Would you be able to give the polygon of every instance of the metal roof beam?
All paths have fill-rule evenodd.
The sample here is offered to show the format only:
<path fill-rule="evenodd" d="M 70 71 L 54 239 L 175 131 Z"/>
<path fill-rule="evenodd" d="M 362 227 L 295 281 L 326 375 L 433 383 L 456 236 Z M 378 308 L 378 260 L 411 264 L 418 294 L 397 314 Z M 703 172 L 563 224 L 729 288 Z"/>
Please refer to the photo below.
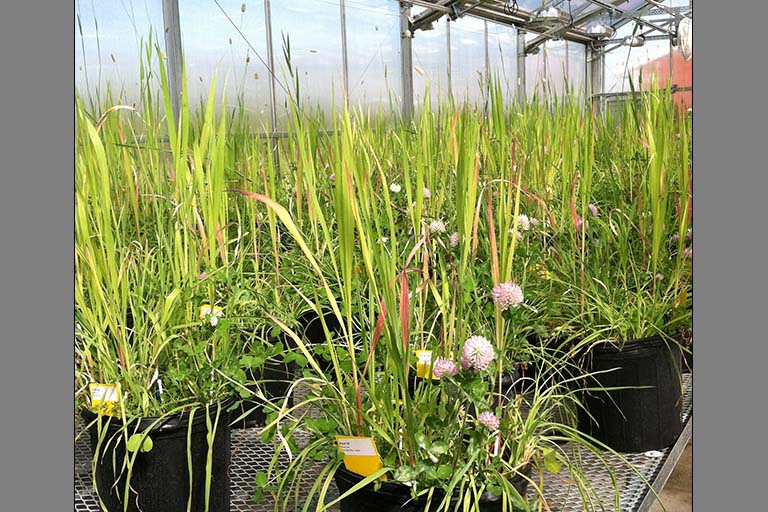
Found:
<path fill-rule="evenodd" d="M 642 11 L 647 10 L 648 5 L 641 7 L 634 11 L 629 11 L 616 7 L 605 1 L 601 0 L 587 0 L 590 2 L 601 7 L 618 12 L 623 15 L 624 19 L 629 18 L 659 31 L 670 35 L 674 35 L 674 31 L 670 31 L 670 30 L 643 19 L 642 15 Z"/>
<path fill-rule="evenodd" d="M 533 13 L 520 9 L 511 14 L 503 2 L 492 0 L 475 0 L 471 2 L 459 0 L 436 0 L 432 2 L 425 0 L 412 0 L 413 5 L 425 6 L 426 10 L 414 18 L 410 25 L 412 34 L 419 30 L 423 30 L 430 24 L 447 14 L 469 15 L 477 18 L 531 32 L 539 32 L 534 28 L 529 28 L 528 24 L 536 19 Z M 582 29 L 567 26 L 559 30 L 559 36 L 564 39 L 584 44 L 595 39 Z"/>
<path fill-rule="evenodd" d="M 649 10 L 645 12 L 642 12 L 649 6 L 643 6 L 631 12 L 635 13 L 642 13 L 646 15 L 661 14 L 654 8 Z M 614 29 L 618 30 L 618 29 L 634 20 L 631 18 L 627 18 L 625 17 L 620 20 L 612 25 Z M 685 6 L 680 7 L 676 7 L 670 8 L 674 11 L 681 13 L 686 11 L 685 17 L 690 17 L 690 13 L 692 13 L 692 8 Z M 644 21 L 642 21 L 643 24 L 648 24 Z"/>
<path fill-rule="evenodd" d="M 566 27 L 552 29 L 535 38 L 526 45 L 526 53 L 530 53 L 547 40 L 560 35 L 564 31 L 568 29 L 567 25 Z M 595 10 L 577 17 L 573 19 L 573 25 L 578 26 L 582 25 L 598 17 L 607 10 L 605 7 L 600 7 Z M 624 2 L 626 0 L 609 0 L 608 4 L 612 8 L 619 4 Z"/>
<path fill-rule="evenodd" d="M 435 2 L 416 2 L 417 4 L 426 6 L 427 10 L 414 17 L 411 23 L 411 32 L 422 29 L 440 18 L 447 13 L 451 12 L 451 7 L 460 0 L 439 0 Z M 428 7 L 424 4 L 432 4 Z"/>
<path fill-rule="evenodd" d="M 483 19 L 513 26 L 518 29 L 524 30 L 528 32 L 540 32 L 534 28 L 530 28 L 528 24 L 535 19 L 534 15 L 525 11 L 518 11 L 514 16 L 510 16 L 504 9 L 502 5 L 490 3 L 484 3 L 472 9 L 469 13 L 470 14 Z M 562 34 L 563 39 L 569 40 L 583 44 L 593 39 L 584 30 L 573 27 L 566 27 L 566 29 Z"/>

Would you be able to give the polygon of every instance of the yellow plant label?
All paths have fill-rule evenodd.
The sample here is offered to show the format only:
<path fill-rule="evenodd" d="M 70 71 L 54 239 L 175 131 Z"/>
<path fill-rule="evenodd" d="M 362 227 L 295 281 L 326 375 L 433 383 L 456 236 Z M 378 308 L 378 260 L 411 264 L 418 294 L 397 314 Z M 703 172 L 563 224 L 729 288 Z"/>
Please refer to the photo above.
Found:
<path fill-rule="evenodd" d="M 202 304 L 199 309 L 199 316 L 201 320 L 205 319 L 208 315 L 215 317 L 219 317 L 223 315 L 223 311 L 221 307 L 216 306 L 212 306 L 208 304 Z"/>
<path fill-rule="evenodd" d="M 418 360 L 417 365 L 417 376 L 421 378 L 425 378 L 431 373 L 432 357 L 432 351 L 428 350 L 420 350 L 416 352 Z"/>
<path fill-rule="evenodd" d="M 351 472 L 365 477 L 374 473 L 383 467 L 375 443 L 371 437 L 336 436 L 337 443 L 344 456 L 344 463 L 347 470 Z"/>
<path fill-rule="evenodd" d="M 113 384 L 106 384 L 92 383 L 89 385 L 91 396 L 91 403 L 93 412 L 109 415 L 114 415 L 115 406 L 119 403 L 120 397 L 120 387 L 119 383 Z"/>

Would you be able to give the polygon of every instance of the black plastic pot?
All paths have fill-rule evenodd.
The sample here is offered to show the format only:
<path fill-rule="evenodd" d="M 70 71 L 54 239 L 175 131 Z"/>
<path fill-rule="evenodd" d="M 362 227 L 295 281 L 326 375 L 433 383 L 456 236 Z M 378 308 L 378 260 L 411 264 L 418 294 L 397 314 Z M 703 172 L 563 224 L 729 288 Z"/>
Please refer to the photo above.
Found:
<path fill-rule="evenodd" d="M 515 391 L 522 394 L 529 392 L 536 387 L 536 383 L 541 388 L 546 389 L 556 382 L 572 377 L 572 370 L 569 366 L 563 367 L 559 365 L 557 369 L 560 375 L 553 379 L 551 367 L 547 367 L 545 363 L 541 360 L 537 359 L 529 362 L 519 368 L 521 378 L 515 385 Z M 546 360 L 565 360 L 567 353 L 570 348 L 570 344 L 565 344 L 563 340 L 559 338 L 541 339 L 536 333 L 532 333 L 527 339 L 530 344 L 546 350 Z M 576 363 L 570 359 L 569 363 Z"/>
<path fill-rule="evenodd" d="M 521 382 L 522 370 L 517 364 L 512 372 L 506 372 L 502 374 L 501 385 L 501 391 L 503 395 L 501 403 L 502 406 L 506 406 L 514 397 Z M 498 375 L 495 374 L 490 378 L 491 382 L 491 392 L 493 395 L 493 406 L 499 405 L 498 402 L 500 397 L 498 395 Z"/>
<path fill-rule="evenodd" d="M 274 403 L 283 401 L 296 374 L 296 364 L 268 361 L 257 371 L 246 371 L 249 380 L 262 382 L 261 386 L 267 398 Z M 259 400 L 242 400 L 231 415 L 235 420 L 247 412 L 246 416 L 232 424 L 232 429 L 249 428 L 266 425 L 266 413 L 263 402 Z M 246 386 L 252 391 L 258 390 L 256 385 Z M 288 405 L 293 406 L 293 398 L 289 396 Z"/>
<path fill-rule="evenodd" d="M 421 497 L 417 500 L 413 500 L 408 487 L 398 483 L 383 482 L 378 490 L 374 490 L 373 484 L 369 484 L 341 501 L 341 512 L 421 512 L 425 510 L 427 502 L 426 497 Z M 349 472 L 343 466 L 338 468 L 335 474 L 335 480 L 340 493 L 343 494 L 363 479 L 360 475 Z M 480 499 L 478 512 L 502 512 L 503 499 L 490 493 L 484 493 Z M 516 475 L 511 482 L 515 489 L 524 497 L 529 482 L 522 476 Z M 440 492 L 434 492 L 430 509 L 434 511 L 445 495 Z M 532 467 L 528 466 L 524 472 L 525 476 L 530 477 Z M 455 497 L 452 502 L 459 501 Z"/>
<path fill-rule="evenodd" d="M 137 433 L 148 432 L 154 446 L 149 452 L 138 452 L 132 470 L 127 510 L 123 499 L 127 477 L 126 472 L 121 473 L 122 464 L 126 456 L 125 431 L 121 431 L 122 423 L 116 418 L 101 417 L 103 441 L 94 473 L 98 495 L 109 512 L 153 512 L 186 511 L 190 493 L 190 475 L 188 463 L 188 451 L 191 456 L 191 512 L 201 512 L 205 510 L 205 484 L 208 449 L 206 414 L 202 409 L 197 409 L 193 418 L 189 447 L 187 441 L 190 413 L 185 413 L 164 418 L 153 427 L 158 418 L 143 418 L 129 423 L 127 433 L 130 438 L 138 424 Z M 226 411 L 231 402 L 224 402 L 213 439 L 209 511 L 229 511 L 230 483 L 228 472 L 230 457 L 230 438 L 229 415 Z M 96 452 L 99 435 L 95 414 L 86 410 L 81 413 L 89 428 L 90 442 L 92 454 Z M 216 417 L 216 405 L 208 407 L 208 414 L 213 424 Z M 129 460 L 134 454 L 129 452 Z"/>
<path fill-rule="evenodd" d="M 311 345 L 323 345 L 326 341 L 326 337 L 323 325 L 323 320 L 331 334 L 339 335 L 343 332 L 341 324 L 335 314 L 331 311 L 321 311 L 322 317 L 312 310 L 310 310 L 301 315 L 298 319 L 299 329 L 299 333 L 302 337 L 304 341 Z M 324 372 L 329 372 L 332 368 L 332 362 L 321 357 L 316 357 L 317 362 Z"/>
<path fill-rule="evenodd" d="M 254 371 L 247 369 L 246 374 L 248 379 L 257 382 L 262 382 L 261 386 L 267 398 L 274 402 L 284 399 L 296 375 L 297 367 L 295 362 L 287 363 L 267 360 L 262 367 Z M 232 424 L 232 428 L 248 428 L 266 425 L 266 413 L 263 402 L 259 400 L 242 400 L 232 413 L 233 421 L 246 413 L 248 414 L 240 420 Z M 246 386 L 252 391 L 257 391 L 258 385 Z M 271 343 L 277 343 L 280 338 L 269 338 Z M 292 396 L 289 400 L 289 406 L 293 405 Z M 288 346 L 294 345 L 289 339 Z"/>
<path fill-rule="evenodd" d="M 619 452 L 641 452 L 664 449 L 674 443 L 682 430 L 681 414 L 682 410 L 681 361 L 681 350 L 674 342 L 656 336 L 648 338 L 626 342 L 620 351 L 615 345 L 601 345 L 591 349 L 586 358 L 588 372 L 594 372 L 618 369 L 590 377 L 587 386 L 608 388 L 650 386 L 642 389 L 623 389 L 590 391 L 585 393 L 585 404 L 594 421 L 581 410 L 579 426 L 581 431 L 594 437 Z"/>
<path fill-rule="evenodd" d="M 429 385 L 439 385 L 440 381 L 439 379 L 432 379 L 422 378 L 417 376 L 415 371 L 409 373 L 408 382 L 408 389 L 410 397 L 414 398 L 417 387 Z"/>

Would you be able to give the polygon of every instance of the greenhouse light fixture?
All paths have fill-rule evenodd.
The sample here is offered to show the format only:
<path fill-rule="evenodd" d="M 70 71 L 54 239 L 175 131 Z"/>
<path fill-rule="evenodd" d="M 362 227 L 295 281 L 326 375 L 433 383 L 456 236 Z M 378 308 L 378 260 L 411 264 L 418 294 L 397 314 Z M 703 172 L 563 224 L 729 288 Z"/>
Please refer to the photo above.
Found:
<path fill-rule="evenodd" d="M 536 17 L 537 21 L 546 22 L 562 22 L 564 17 L 560 9 L 556 7 L 550 7 L 539 12 Z"/>
<path fill-rule="evenodd" d="M 587 29 L 587 33 L 592 36 L 599 39 L 605 39 L 609 38 L 614 34 L 615 30 L 610 25 L 606 25 L 602 23 L 598 23 L 591 26 Z"/>
<path fill-rule="evenodd" d="M 640 47 L 644 46 L 646 41 L 645 36 L 641 35 L 634 35 L 630 36 L 626 36 L 624 39 L 622 45 L 630 47 Z"/>
<path fill-rule="evenodd" d="M 692 19 L 686 17 L 679 21 L 677 28 L 676 47 L 686 62 L 692 58 Z"/>

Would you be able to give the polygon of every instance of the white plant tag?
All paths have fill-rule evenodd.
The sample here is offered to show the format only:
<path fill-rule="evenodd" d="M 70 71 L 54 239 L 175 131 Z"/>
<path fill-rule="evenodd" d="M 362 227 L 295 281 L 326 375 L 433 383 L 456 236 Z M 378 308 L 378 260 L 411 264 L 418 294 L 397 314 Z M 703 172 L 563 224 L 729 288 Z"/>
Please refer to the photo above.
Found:
<path fill-rule="evenodd" d="M 337 437 L 338 444 L 344 454 L 348 456 L 377 456 L 377 454 L 371 438 L 367 438 Z"/>

